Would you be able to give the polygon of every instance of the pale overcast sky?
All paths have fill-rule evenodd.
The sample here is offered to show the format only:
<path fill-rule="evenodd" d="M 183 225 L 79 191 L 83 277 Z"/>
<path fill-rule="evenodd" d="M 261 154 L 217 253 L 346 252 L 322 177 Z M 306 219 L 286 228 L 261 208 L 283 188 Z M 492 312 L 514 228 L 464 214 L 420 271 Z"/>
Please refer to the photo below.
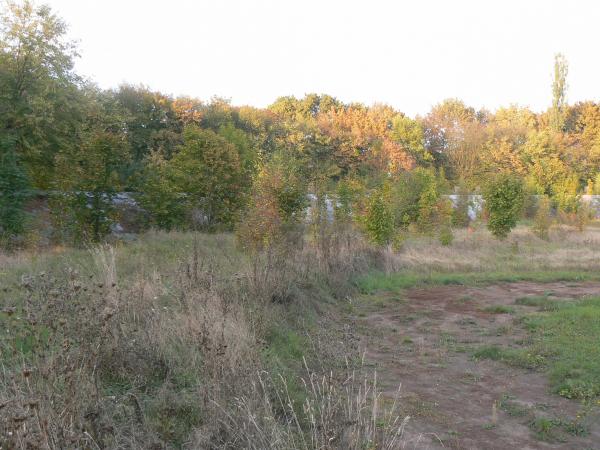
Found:
<path fill-rule="evenodd" d="M 571 103 L 583 99 L 600 100 L 600 58 L 598 53 L 600 16 L 600 1 L 594 0 L 459 0 L 394 1 L 304 0 L 46 0 L 48 4 L 69 23 L 71 36 L 79 40 L 82 55 L 76 69 L 105 88 L 117 86 L 123 82 L 140 83 L 172 95 L 183 94 L 205 99 L 215 95 L 231 98 L 233 104 L 267 105 L 283 94 L 301 96 L 309 92 L 328 93 L 346 102 L 387 103 L 411 115 L 427 113 L 431 106 L 448 97 L 458 97 L 470 105 L 492 109 L 515 102 L 539 111 L 549 105 L 553 57 L 556 52 L 564 52 L 570 64 L 568 99 Z"/>

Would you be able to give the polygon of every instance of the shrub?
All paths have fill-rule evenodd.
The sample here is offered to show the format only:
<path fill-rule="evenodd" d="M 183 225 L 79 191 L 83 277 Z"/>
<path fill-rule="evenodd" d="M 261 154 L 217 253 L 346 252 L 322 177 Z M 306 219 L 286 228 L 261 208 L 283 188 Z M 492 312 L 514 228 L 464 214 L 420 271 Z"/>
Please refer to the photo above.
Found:
<path fill-rule="evenodd" d="M 436 217 L 438 202 L 438 195 L 435 184 L 430 184 L 421 194 L 418 203 L 418 215 L 416 223 L 419 231 L 423 233 L 430 233 L 434 228 L 436 224 Z"/>
<path fill-rule="evenodd" d="M 579 181 L 576 175 L 574 174 L 569 176 L 562 178 L 556 183 L 552 187 L 555 202 L 559 212 L 571 216 L 576 214 L 579 206 L 580 196 L 578 195 Z"/>
<path fill-rule="evenodd" d="M 456 227 L 460 227 L 465 228 L 469 226 L 470 222 L 469 212 L 469 208 L 471 204 L 467 190 L 460 190 L 457 194 L 457 198 L 452 211 L 452 225 Z"/>
<path fill-rule="evenodd" d="M 454 237 L 451 226 L 453 214 L 452 202 L 448 199 L 440 199 L 436 205 L 435 223 L 439 230 L 439 241 L 443 246 L 447 246 L 451 245 Z"/>
<path fill-rule="evenodd" d="M 522 210 L 524 199 L 524 192 L 523 183 L 521 179 L 510 174 L 502 174 L 495 177 L 488 185 L 484 191 L 484 198 L 489 216 L 488 221 L 488 228 L 495 237 L 499 239 L 503 239 L 507 237 L 511 229 L 515 227 L 518 219 Z"/>
<path fill-rule="evenodd" d="M 365 220 L 365 227 L 367 234 L 372 242 L 382 246 L 390 243 L 394 235 L 394 216 L 391 210 L 388 199 L 389 193 L 385 186 L 374 191 L 371 196 L 367 209 Z"/>
<path fill-rule="evenodd" d="M 449 246 L 452 244 L 454 237 L 452 230 L 449 226 L 446 226 L 441 228 L 439 236 L 439 242 L 444 246 Z"/>
<path fill-rule="evenodd" d="M 588 204 L 581 202 L 578 206 L 575 216 L 575 224 L 577 228 L 580 232 L 584 231 L 587 226 L 592 218 L 593 214 L 592 210 Z"/>
<path fill-rule="evenodd" d="M 593 189 L 592 194 L 596 195 L 600 195 L 600 172 L 596 174 L 593 184 Z"/>
<path fill-rule="evenodd" d="M 168 172 L 167 161 L 156 152 L 149 157 L 142 175 L 142 180 L 141 193 L 137 199 L 142 207 L 151 214 L 151 224 L 161 229 L 168 230 L 184 228 L 186 224 L 186 210 L 184 200 L 184 194 L 180 193 L 174 185 L 169 181 Z"/>
<path fill-rule="evenodd" d="M 390 204 L 395 217 L 395 225 L 401 228 L 405 228 L 412 224 L 418 224 L 419 228 L 423 230 L 430 231 L 432 227 L 432 220 L 434 213 L 435 205 L 438 199 L 438 189 L 436 175 L 431 169 L 417 168 L 414 171 L 401 173 L 393 186 L 393 193 Z"/>
<path fill-rule="evenodd" d="M 536 212 L 534 217 L 533 230 L 536 235 L 541 239 L 548 239 L 549 235 L 549 231 L 552 224 L 551 210 L 551 206 L 550 199 L 544 195 L 539 198 Z"/>
<path fill-rule="evenodd" d="M 295 159 L 283 153 L 276 153 L 260 170 L 254 183 L 252 197 L 242 219 L 236 229 L 236 235 L 239 243 L 247 251 L 254 252 L 266 249 L 278 243 L 283 244 L 290 239 L 299 238 L 299 233 L 301 227 L 304 210 L 307 204 L 307 187 L 300 174 L 298 165 Z"/>

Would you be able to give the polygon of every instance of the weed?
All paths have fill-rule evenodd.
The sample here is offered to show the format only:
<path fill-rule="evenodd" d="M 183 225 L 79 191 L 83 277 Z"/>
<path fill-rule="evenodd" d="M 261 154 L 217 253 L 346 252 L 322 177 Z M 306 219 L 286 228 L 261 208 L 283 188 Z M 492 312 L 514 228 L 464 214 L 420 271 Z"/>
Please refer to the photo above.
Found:
<path fill-rule="evenodd" d="M 482 346 L 473 353 L 473 357 L 475 360 L 486 359 L 497 361 L 501 361 L 512 366 L 529 369 L 537 369 L 544 366 L 546 362 L 546 358 L 539 354 L 529 352 L 525 349 L 516 349 L 504 348 L 494 345 Z"/>
<path fill-rule="evenodd" d="M 506 395 L 503 395 L 499 402 L 499 408 L 505 412 L 512 417 L 522 417 L 527 416 L 530 412 L 530 408 L 512 400 L 510 396 Z"/>
<path fill-rule="evenodd" d="M 529 426 L 535 434 L 538 439 L 545 441 L 551 442 L 556 441 L 558 437 L 557 432 L 557 428 L 561 425 L 560 421 L 559 421 L 545 417 L 537 417 L 530 422 Z"/>
<path fill-rule="evenodd" d="M 519 305 L 533 307 L 537 307 L 541 311 L 552 311 L 556 310 L 565 305 L 564 303 L 557 300 L 550 299 L 548 295 L 545 294 L 540 296 L 532 296 L 520 297 L 515 300 L 515 303 Z"/>
<path fill-rule="evenodd" d="M 490 306 L 483 308 L 483 311 L 488 313 L 495 314 L 511 314 L 515 312 L 514 308 L 508 307 L 510 306 L 500 305 L 492 305 L 494 306 Z"/>

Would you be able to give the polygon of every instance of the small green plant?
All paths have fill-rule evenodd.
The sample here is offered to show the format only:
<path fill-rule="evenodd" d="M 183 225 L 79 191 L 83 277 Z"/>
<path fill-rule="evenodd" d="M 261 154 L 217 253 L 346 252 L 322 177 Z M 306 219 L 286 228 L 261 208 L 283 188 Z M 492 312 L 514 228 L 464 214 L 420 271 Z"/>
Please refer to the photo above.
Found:
<path fill-rule="evenodd" d="M 514 308 L 508 307 L 510 306 L 500 305 L 495 305 L 484 308 L 483 311 L 486 312 L 494 314 L 510 314 L 514 313 Z"/>
<path fill-rule="evenodd" d="M 512 417 L 522 417 L 526 416 L 530 413 L 530 409 L 526 406 L 512 400 L 515 398 L 505 394 L 502 397 L 499 402 L 499 408 L 505 412 Z"/>
<path fill-rule="evenodd" d="M 441 229 L 439 235 L 439 242 L 444 246 L 450 246 L 454 240 L 454 236 L 451 228 L 446 226 Z"/>
<path fill-rule="evenodd" d="M 539 296 L 530 296 L 520 297 L 515 300 L 515 304 L 524 306 L 537 307 L 541 311 L 555 311 L 564 305 L 564 303 L 557 300 L 550 299 L 548 295 L 543 295 Z"/>
<path fill-rule="evenodd" d="M 557 428 L 561 425 L 559 421 L 545 417 L 537 417 L 531 421 L 529 425 L 532 430 L 536 435 L 538 439 L 545 441 L 555 441 L 557 438 Z"/>
<path fill-rule="evenodd" d="M 527 351 L 526 349 L 519 349 L 503 348 L 496 345 L 491 345 L 487 346 L 482 346 L 473 353 L 473 357 L 475 360 L 486 359 L 503 362 L 511 366 L 529 369 L 537 369 L 544 366 L 546 362 L 545 358 L 541 355 L 534 352 Z"/>

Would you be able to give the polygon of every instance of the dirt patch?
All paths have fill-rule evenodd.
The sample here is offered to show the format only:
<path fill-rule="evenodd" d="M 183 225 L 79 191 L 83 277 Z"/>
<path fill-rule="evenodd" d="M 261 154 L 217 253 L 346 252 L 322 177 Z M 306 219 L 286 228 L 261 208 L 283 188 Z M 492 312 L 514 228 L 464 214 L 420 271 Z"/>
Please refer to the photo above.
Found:
<path fill-rule="evenodd" d="M 500 362 L 472 359 L 473 350 L 483 345 L 498 345 L 518 348 L 528 336 L 515 318 L 536 309 L 515 303 L 516 298 L 531 296 L 544 296 L 564 300 L 600 295 L 600 283 L 543 283 L 519 282 L 480 287 L 448 286 L 406 290 L 403 294 L 380 294 L 363 298 L 355 305 L 353 319 L 366 355 L 366 361 L 376 366 L 380 386 L 387 398 L 397 395 L 399 384 L 402 413 L 412 417 L 406 436 L 416 448 L 494 449 L 600 449 L 600 422 L 597 410 L 586 416 L 586 433 L 578 435 L 573 425 L 582 408 L 580 403 L 551 394 L 546 376 L 542 373 L 508 366 Z M 537 420 L 542 422 L 540 428 L 531 423 Z"/>

